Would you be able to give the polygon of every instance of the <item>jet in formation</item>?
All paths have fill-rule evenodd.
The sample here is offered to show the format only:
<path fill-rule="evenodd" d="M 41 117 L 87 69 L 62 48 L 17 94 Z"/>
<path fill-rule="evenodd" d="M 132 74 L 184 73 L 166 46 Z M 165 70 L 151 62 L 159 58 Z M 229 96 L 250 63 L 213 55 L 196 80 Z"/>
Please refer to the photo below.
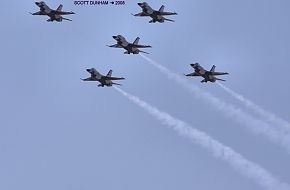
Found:
<path fill-rule="evenodd" d="M 127 51 L 124 52 L 124 54 L 131 54 L 129 53 L 136 54 L 143 53 L 150 54 L 148 53 L 140 50 L 137 48 L 151 48 L 151 46 L 149 45 L 140 45 L 138 44 L 140 39 L 138 36 L 133 43 L 129 43 L 123 36 L 119 35 L 115 36 L 112 37 L 117 41 L 117 44 L 108 46 L 108 47 L 117 48 L 123 48 Z"/>
<path fill-rule="evenodd" d="M 230 73 L 224 72 L 215 72 L 215 71 L 216 66 L 214 64 L 209 72 L 206 70 L 197 63 L 194 64 L 190 64 L 190 66 L 194 68 L 194 72 L 189 74 L 184 75 L 192 77 L 196 76 L 200 76 L 204 78 L 201 82 L 206 82 L 210 81 L 211 82 L 215 82 L 216 80 L 225 81 L 225 80 L 217 78 L 214 76 L 221 75 L 226 75 Z"/>
<path fill-rule="evenodd" d="M 103 87 L 105 86 L 110 87 L 114 85 L 122 85 L 117 83 L 111 82 L 114 80 L 122 80 L 126 78 L 120 77 L 112 77 L 112 70 L 110 70 L 106 76 L 100 74 L 95 68 L 90 68 L 92 69 L 87 69 L 85 70 L 91 74 L 91 77 L 85 79 L 81 79 L 81 80 L 86 81 L 97 81 L 101 84 L 98 85 L 98 87 Z"/>
<path fill-rule="evenodd" d="M 141 13 L 133 14 L 131 15 L 135 16 L 139 16 L 144 17 L 148 16 L 152 18 L 153 19 L 149 21 L 149 23 L 153 23 L 158 22 L 163 23 L 165 21 L 169 21 L 174 22 L 174 20 L 168 19 L 163 16 L 173 15 L 177 15 L 177 13 L 175 12 L 164 12 L 164 10 L 165 6 L 163 4 L 158 11 L 153 9 L 145 2 L 142 3 L 138 3 L 138 5 L 142 8 L 142 12 Z"/>
<path fill-rule="evenodd" d="M 49 17 L 48 22 L 54 22 L 52 21 L 62 22 L 62 20 L 65 20 L 72 21 L 72 20 L 62 17 L 62 15 L 76 14 L 73 12 L 63 12 L 62 9 L 63 5 L 61 3 L 59 6 L 56 10 L 54 10 L 48 7 L 45 2 L 41 1 L 42 2 L 35 2 L 35 3 L 40 9 L 40 11 L 39 12 L 31 13 L 29 14 L 36 15 L 45 15 Z"/>

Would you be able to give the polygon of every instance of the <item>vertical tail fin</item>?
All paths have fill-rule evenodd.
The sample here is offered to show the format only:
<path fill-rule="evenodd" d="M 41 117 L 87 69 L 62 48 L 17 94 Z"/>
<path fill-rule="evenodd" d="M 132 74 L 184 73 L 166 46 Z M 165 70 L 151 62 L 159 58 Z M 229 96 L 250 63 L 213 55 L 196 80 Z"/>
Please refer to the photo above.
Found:
<path fill-rule="evenodd" d="M 113 76 L 112 75 L 112 70 L 110 70 L 106 76 L 109 77 Z"/>
<path fill-rule="evenodd" d="M 63 5 L 61 3 L 57 9 L 57 11 L 62 11 L 62 9 Z"/>
<path fill-rule="evenodd" d="M 165 6 L 163 5 L 162 5 L 159 10 L 159 12 L 164 12 L 164 10 Z"/>
<path fill-rule="evenodd" d="M 133 43 L 134 45 L 138 45 L 140 38 L 138 36 Z"/>
<path fill-rule="evenodd" d="M 211 72 L 215 72 L 215 70 L 216 66 L 214 65 L 213 65 L 210 71 Z"/>

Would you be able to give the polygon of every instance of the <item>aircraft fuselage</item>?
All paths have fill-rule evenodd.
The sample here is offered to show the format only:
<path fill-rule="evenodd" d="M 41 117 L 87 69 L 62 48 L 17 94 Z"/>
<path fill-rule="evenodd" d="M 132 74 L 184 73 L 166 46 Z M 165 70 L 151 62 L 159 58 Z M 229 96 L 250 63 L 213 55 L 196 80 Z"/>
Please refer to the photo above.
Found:
<path fill-rule="evenodd" d="M 96 81 L 100 83 L 98 86 L 102 87 L 107 86 L 109 87 L 113 85 L 113 82 L 111 80 L 107 80 L 103 77 L 100 78 L 94 77 L 93 78 L 91 77 L 87 79 L 82 79 L 85 81 Z"/>
<path fill-rule="evenodd" d="M 204 78 L 204 82 L 209 82 L 207 81 L 214 82 L 216 81 L 214 75 L 212 75 L 212 73 L 207 71 L 207 72 L 204 73 L 206 74 L 200 75 Z"/>

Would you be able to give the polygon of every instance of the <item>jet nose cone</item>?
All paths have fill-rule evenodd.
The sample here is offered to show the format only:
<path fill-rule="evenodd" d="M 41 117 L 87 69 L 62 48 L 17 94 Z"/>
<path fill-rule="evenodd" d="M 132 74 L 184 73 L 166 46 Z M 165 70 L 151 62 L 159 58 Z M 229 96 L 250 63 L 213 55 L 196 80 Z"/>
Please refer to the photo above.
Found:
<path fill-rule="evenodd" d="M 41 3 L 39 2 L 35 2 L 36 5 L 39 5 Z"/>
<path fill-rule="evenodd" d="M 117 39 L 119 37 L 117 36 L 111 36 L 115 39 Z"/>
<path fill-rule="evenodd" d="M 87 72 L 90 72 L 92 70 L 90 69 L 86 69 Z"/>
<path fill-rule="evenodd" d="M 144 4 L 142 3 L 138 3 L 139 6 L 142 6 Z"/>

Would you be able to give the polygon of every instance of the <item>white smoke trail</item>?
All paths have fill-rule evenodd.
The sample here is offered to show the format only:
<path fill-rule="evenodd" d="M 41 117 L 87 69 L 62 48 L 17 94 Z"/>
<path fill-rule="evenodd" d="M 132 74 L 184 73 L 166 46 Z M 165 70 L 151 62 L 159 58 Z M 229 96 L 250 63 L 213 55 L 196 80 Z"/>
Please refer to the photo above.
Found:
<path fill-rule="evenodd" d="M 257 105 L 251 101 L 247 99 L 243 96 L 235 92 L 224 85 L 220 83 L 217 82 L 218 85 L 233 97 L 243 103 L 244 105 L 252 110 L 261 117 L 262 117 L 264 121 L 274 124 L 278 127 L 280 127 L 283 132 L 289 134 L 290 130 L 290 123 L 287 121 L 280 118 L 274 114 L 267 111 Z"/>
<path fill-rule="evenodd" d="M 154 61 L 144 55 L 141 55 L 144 59 L 148 61 L 148 63 L 156 68 L 163 73 L 169 78 L 173 80 L 181 86 L 193 93 L 196 97 L 201 99 L 208 103 L 216 108 L 228 117 L 232 119 L 241 124 L 246 126 L 248 130 L 255 134 L 262 134 L 266 136 L 271 141 L 278 144 L 287 149 L 288 153 L 290 152 L 290 135 L 284 133 L 271 127 L 269 124 L 261 120 L 255 119 L 255 118 L 236 107 L 223 101 L 215 96 L 205 91 L 194 85 L 187 82 L 185 78 L 171 71 L 165 67 Z"/>
<path fill-rule="evenodd" d="M 240 173 L 245 176 L 253 180 L 264 188 L 268 190 L 290 190 L 290 186 L 286 183 L 281 182 L 277 179 L 265 169 L 258 165 L 246 159 L 241 155 L 230 148 L 215 140 L 205 133 L 193 128 L 184 122 L 173 117 L 167 113 L 160 111 L 155 107 L 150 105 L 137 97 L 127 93 L 119 88 L 114 86 L 115 89 L 131 101 L 145 110 L 154 117 L 159 120 L 164 124 L 173 129 L 180 135 L 189 138 L 193 142 L 198 144 L 210 151 L 214 156 L 227 162 L 235 169 Z"/>

